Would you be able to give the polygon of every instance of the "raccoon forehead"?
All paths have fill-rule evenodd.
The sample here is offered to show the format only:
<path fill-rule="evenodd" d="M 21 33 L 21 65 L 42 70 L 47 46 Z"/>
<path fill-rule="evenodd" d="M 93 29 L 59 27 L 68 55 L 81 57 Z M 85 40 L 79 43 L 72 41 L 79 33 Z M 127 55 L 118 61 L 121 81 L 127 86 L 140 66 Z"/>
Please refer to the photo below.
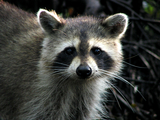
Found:
<path fill-rule="evenodd" d="M 100 19 L 92 17 L 86 16 L 80 16 L 82 17 L 72 18 L 67 18 L 66 21 L 68 24 L 75 25 L 79 24 L 79 25 L 84 23 L 85 25 L 85 23 L 88 24 L 97 24 L 99 20 Z"/>
<path fill-rule="evenodd" d="M 97 39 L 91 38 L 93 39 L 88 40 L 89 48 L 87 49 L 92 49 L 90 48 L 95 47 L 102 48 L 100 49 L 108 53 L 109 55 L 109 53 L 113 55 L 116 53 L 114 52 L 122 54 L 122 49 L 121 51 L 122 47 L 119 39 L 114 40 L 112 39 Z"/>
<path fill-rule="evenodd" d="M 65 48 L 70 47 L 75 47 L 75 49 L 78 49 L 79 43 L 80 45 L 80 40 L 77 38 L 73 38 L 71 39 L 67 39 L 66 41 L 64 40 L 63 42 L 59 42 L 57 46 L 56 44 L 55 50 L 55 54 L 56 53 L 62 52 Z"/>

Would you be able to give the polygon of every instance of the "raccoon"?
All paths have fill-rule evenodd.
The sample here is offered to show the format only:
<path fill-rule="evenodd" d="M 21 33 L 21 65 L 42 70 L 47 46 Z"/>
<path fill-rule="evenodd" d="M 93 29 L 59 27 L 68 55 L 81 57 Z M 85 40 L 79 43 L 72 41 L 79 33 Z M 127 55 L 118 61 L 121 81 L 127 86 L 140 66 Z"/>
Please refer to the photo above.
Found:
<path fill-rule="evenodd" d="M 112 87 L 112 80 L 115 76 L 119 75 L 122 68 L 122 63 L 123 57 L 122 48 L 120 40 L 126 31 L 128 23 L 128 16 L 122 13 L 115 14 L 103 19 L 86 16 L 65 19 L 59 16 L 53 11 L 48 11 L 44 9 L 40 9 L 37 14 L 37 18 L 34 14 L 28 13 L 8 3 L 0 1 L 0 6 L 0 97 L 0 118 L 3 120 L 89 120 L 102 119 L 104 112 L 101 104 L 105 93 L 108 88 Z"/>

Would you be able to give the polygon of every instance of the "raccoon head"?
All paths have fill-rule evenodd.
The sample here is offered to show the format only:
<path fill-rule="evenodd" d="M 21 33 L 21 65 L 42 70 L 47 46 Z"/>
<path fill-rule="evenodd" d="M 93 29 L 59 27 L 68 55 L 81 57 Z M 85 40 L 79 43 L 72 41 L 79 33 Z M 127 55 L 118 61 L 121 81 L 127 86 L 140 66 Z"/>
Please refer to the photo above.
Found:
<path fill-rule="evenodd" d="M 54 12 L 50 12 L 44 9 L 40 9 L 37 15 L 38 17 L 38 21 L 46 37 L 43 42 L 43 46 L 42 53 L 39 66 L 43 77 L 51 79 L 55 79 L 56 78 L 65 81 L 75 82 L 80 81 L 90 81 L 95 80 L 98 78 L 105 78 L 103 79 L 112 78 L 116 74 L 118 74 L 122 67 L 122 53 L 120 40 L 124 34 L 127 28 L 128 23 L 128 19 L 126 15 L 121 13 L 113 15 L 105 19 L 100 19 L 92 17 L 81 17 L 64 19 L 60 17 Z"/>

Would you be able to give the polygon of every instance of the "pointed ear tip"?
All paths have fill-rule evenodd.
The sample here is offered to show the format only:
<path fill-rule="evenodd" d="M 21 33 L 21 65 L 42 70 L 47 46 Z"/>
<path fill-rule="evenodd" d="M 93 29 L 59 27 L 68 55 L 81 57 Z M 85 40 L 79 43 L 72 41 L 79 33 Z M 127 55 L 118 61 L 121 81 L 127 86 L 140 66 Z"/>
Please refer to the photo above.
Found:
<path fill-rule="evenodd" d="M 122 17 L 126 19 L 128 19 L 128 15 L 127 15 L 124 13 L 116 13 L 118 14 L 114 14 L 113 16 L 117 16 Z"/>
<path fill-rule="evenodd" d="M 116 20 L 118 23 L 119 19 L 121 21 L 122 20 L 126 23 L 128 23 L 128 16 L 126 14 L 122 13 L 119 13 L 112 15 L 106 18 L 104 21 L 108 21 L 108 20 L 113 22 L 113 20 Z"/>
<path fill-rule="evenodd" d="M 127 23 L 128 21 L 128 16 L 126 14 L 122 13 L 117 13 L 119 14 L 115 14 L 120 16 L 123 17 L 126 21 Z"/>
<path fill-rule="evenodd" d="M 115 15 L 120 15 L 125 17 L 129 17 L 124 13 L 118 13 Z"/>
<path fill-rule="evenodd" d="M 38 18 L 42 12 L 46 12 L 48 10 L 43 9 L 39 9 L 39 10 L 37 13 Z"/>

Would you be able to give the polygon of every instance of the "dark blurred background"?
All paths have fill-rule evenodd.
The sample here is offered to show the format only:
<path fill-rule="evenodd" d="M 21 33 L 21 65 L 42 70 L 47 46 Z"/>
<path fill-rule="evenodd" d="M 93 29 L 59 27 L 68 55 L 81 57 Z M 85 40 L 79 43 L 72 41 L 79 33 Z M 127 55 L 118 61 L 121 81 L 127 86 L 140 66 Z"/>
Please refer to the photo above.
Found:
<path fill-rule="evenodd" d="M 160 120 L 160 0 L 3 0 L 13 4 L 14 4 L 20 8 L 29 12 L 32 12 L 36 14 L 39 8 L 44 8 L 50 10 L 54 10 L 60 15 L 64 17 L 74 17 L 84 15 L 90 15 L 98 17 L 105 17 L 109 15 L 121 12 L 126 13 L 129 17 L 129 26 L 126 35 L 122 40 L 124 55 L 124 68 L 123 72 L 122 77 L 132 84 L 134 87 L 118 79 L 115 84 L 116 88 L 113 88 L 109 90 L 111 92 L 110 96 L 107 101 L 107 104 L 105 101 L 104 103 L 111 119 L 116 120 Z"/>

